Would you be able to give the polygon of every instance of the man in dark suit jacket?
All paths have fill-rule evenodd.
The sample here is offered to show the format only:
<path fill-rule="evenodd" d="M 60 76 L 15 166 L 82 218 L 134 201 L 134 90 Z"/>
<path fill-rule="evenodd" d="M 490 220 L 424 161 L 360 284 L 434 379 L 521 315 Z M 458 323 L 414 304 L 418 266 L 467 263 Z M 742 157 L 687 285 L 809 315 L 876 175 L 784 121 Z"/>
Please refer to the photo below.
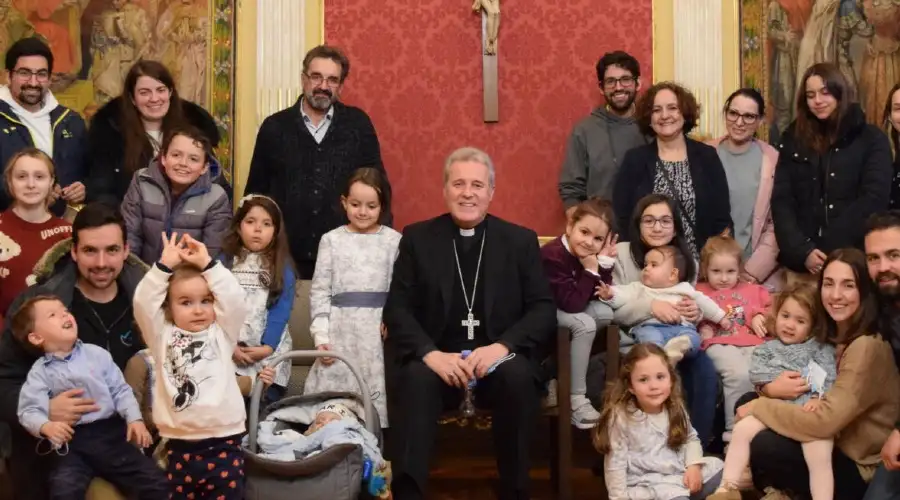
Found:
<path fill-rule="evenodd" d="M 424 498 L 431 452 L 441 411 L 458 407 L 468 382 L 478 382 L 474 392 L 476 405 L 493 408 L 493 428 L 500 479 L 500 498 L 528 498 L 530 439 L 540 413 L 541 378 L 538 363 L 556 325 L 556 308 L 541 264 L 536 233 L 486 213 L 494 191 L 494 170 L 490 159 L 483 151 L 464 147 L 450 155 L 444 169 L 444 196 L 450 213 L 405 228 L 383 317 L 388 333 L 384 349 L 392 430 L 387 447 L 394 469 L 393 496 L 399 500 Z M 462 351 L 472 351 L 464 359 Z"/>

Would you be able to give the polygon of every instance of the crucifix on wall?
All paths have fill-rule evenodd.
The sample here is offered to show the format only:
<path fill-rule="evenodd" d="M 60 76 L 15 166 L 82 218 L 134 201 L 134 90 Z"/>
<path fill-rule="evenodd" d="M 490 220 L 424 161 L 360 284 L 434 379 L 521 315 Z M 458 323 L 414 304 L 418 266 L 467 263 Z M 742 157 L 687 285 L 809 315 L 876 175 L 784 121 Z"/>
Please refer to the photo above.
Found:
<path fill-rule="evenodd" d="M 474 0 L 472 7 L 473 11 L 482 13 L 482 55 L 483 77 L 483 105 L 484 123 L 499 122 L 498 89 L 498 67 L 497 63 L 498 53 L 498 38 L 500 10 L 500 0 Z"/>

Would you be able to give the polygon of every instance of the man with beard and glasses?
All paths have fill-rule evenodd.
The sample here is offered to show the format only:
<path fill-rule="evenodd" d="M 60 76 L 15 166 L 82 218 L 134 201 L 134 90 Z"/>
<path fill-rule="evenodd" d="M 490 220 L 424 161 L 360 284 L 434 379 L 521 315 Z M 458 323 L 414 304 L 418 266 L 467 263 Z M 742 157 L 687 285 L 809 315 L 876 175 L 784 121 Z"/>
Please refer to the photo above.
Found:
<path fill-rule="evenodd" d="M 339 49 L 322 44 L 309 51 L 303 61 L 302 85 L 303 94 L 294 105 L 265 119 L 259 130 L 244 194 L 262 194 L 273 198 L 285 214 L 293 214 L 286 221 L 286 229 L 291 253 L 301 280 L 312 280 L 319 242 L 322 235 L 346 222 L 346 215 L 338 202 L 342 189 L 352 173 L 360 167 L 374 167 L 384 172 L 378 139 L 372 122 L 363 110 L 340 103 L 339 98 L 350 69 L 349 61 Z M 390 220 L 389 213 L 384 220 Z"/>
<path fill-rule="evenodd" d="M 604 94 L 606 105 L 598 108 L 576 125 L 569 138 L 565 158 L 560 175 L 558 189 L 568 216 L 572 213 L 578 203 L 592 197 L 599 197 L 612 200 L 614 179 L 626 152 L 634 147 L 646 144 L 647 140 L 641 133 L 634 118 L 634 102 L 640 87 L 640 65 L 634 57 L 623 51 L 615 51 L 604 54 L 596 65 L 596 70 L 600 88 Z"/>
<path fill-rule="evenodd" d="M 895 360 L 900 366 L 900 209 L 873 214 L 867 221 L 866 234 L 864 242 L 870 276 L 878 286 L 881 309 L 880 328 L 882 336 L 892 345 L 895 356 Z M 881 455 L 882 462 L 870 483 L 865 500 L 900 500 L 900 417 L 894 429 L 882 448 Z"/>
<path fill-rule="evenodd" d="M 85 196 L 86 158 L 85 154 L 86 136 L 85 123 L 78 113 L 59 104 L 49 89 L 54 59 L 49 47 L 38 38 L 32 37 L 19 40 L 6 51 L 5 61 L 9 84 L 0 88 L 0 168 L 4 167 L 14 154 L 27 147 L 36 147 L 52 158 L 55 164 L 56 176 L 55 197 L 59 199 L 50 209 L 57 215 L 63 215 L 67 204 L 79 204 L 84 202 Z M 0 184 L 0 210 L 7 209 L 11 201 L 4 187 Z"/>
<path fill-rule="evenodd" d="M 117 209 L 100 203 L 91 203 L 84 207 L 74 219 L 71 239 L 60 242 L 46 253 L 35 267 L 37 282 L 17 297 L 6 314 L 8 319 L 27 298 L 39 295 L 54 295 L 63 302 L 76 319 L 79 339 L 87 343 L 98 345 L 108 350 L 117 366 L 123 370 L 131 357 L 144 347 L 140 334 L 135 330 L 131 305 L 135 289 L 148 267 L 130 253 L 125 238 L 125 222 Z M 31 367 L 38 357 L 13 339 L 8 320 L 0 342 L 0 434 L 12 431 L 12 457 L 9 461 L 15 498 L 40 499 L 46 497 L 45 475 L 48 466 L 36 451 L 47 452 L 36 448 L 39 443 L 20 426 L 16 414 L 20 390 Z M 50 402 L 49 412 L 50 420 L 75 424 L 82 415 L 98 410 L 81 388 L 76 387 L 55 397 Z"/>

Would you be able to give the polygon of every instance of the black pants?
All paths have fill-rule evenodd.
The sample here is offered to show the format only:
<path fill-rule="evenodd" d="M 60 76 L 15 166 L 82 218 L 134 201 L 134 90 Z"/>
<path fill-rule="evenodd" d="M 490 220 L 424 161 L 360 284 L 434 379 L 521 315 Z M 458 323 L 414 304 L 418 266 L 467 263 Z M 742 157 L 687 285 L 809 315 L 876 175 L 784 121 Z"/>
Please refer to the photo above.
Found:
<path fill-rule="evenodd" d="M 391 409 L 392 427 L 387 445 L 394 473 L 392 487 L 393 497 L 397 500 L 424 499 L 429 471 L 429 465 L 437 430 L 439 416 L 442 412 L 459 406 L 463 393 L 461 389 L 447 386 L 438 376 L 421 361 L 415 360 L 398 367 L 391 392 Z M 492 428 L 500 480 L 500 499 L 528 499 L 531 438 L 535 431 L 540 409 L 540 390 L 530 361 L 525 356 L 517 356 L 498 366 L 492 374 L 479 381 L 475 393 L 476 406 L 492 408 Z"/>
<path fill-rule="evenodd" d="M 10 425 L 11 434 L 12 454 L 8 462 L 9 468 L 9 475 L 12 482 L 13 498 L 17 499 L 42 500 L 48 498 L 47 481 L 47 476 L 53 462 L 52 456 L 39 456 L 35 450 L 39 442 L 17 423 Z"/>
<path fill-rule="evenodd" d="M 168 483 L 162 470 L 136 447 L 126 440 L 126 423 L 121 419 L 117 417 L 76 426 L 74 436 L 68 444 L 68 453 L 58 457 L 55 468 L 49 474 L 50 499 L 61 499 L 83 500 L 91 480 L 96 476 L 108 481 L 128 496 L 144 500 L 169 499 Z"/>
<path fill-rule="evenodd" d="M 790 494 L 795 497 L 806 499 L 810 498 L 810 480 L 809 473 L 800 443 L 769 430 L 763 430 L 751 442 L 750 453 L 751 469 L 755 488 L 761 491 L 768 487 L 772 487 Z M 860 475 L 856 463 L 835 446 L 833 452 L 832 461 L 835 489 L 835 500 L 861 500 L 866 493 L 867 484 Z M 747 393 L 738 400 L 735 409 L 759 397 L 756 393 Z"/>

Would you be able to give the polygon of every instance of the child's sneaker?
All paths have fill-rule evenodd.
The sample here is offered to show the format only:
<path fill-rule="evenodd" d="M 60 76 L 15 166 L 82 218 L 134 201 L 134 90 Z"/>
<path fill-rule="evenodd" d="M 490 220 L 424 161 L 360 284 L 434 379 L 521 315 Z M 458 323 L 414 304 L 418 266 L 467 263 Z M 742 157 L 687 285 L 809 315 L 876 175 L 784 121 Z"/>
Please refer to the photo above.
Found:
<path fill-rule="evenodd" d="M 584 395 L 576 395 L 570 397 L 572 410 L 572 415 L 571 419 L 572 423 L 576 428 L 584 430 L 593 428 L 599 421 L 600 415 Z"/>
<path fill-rule="evenodd" d="M 676 364 L 682 360 L 684 356 L 691 348 L 692 343 L 690 337 L 686 335 L 682 335 L 673 338 L 666 342 L 663 348 L 672 364 Z"/>

